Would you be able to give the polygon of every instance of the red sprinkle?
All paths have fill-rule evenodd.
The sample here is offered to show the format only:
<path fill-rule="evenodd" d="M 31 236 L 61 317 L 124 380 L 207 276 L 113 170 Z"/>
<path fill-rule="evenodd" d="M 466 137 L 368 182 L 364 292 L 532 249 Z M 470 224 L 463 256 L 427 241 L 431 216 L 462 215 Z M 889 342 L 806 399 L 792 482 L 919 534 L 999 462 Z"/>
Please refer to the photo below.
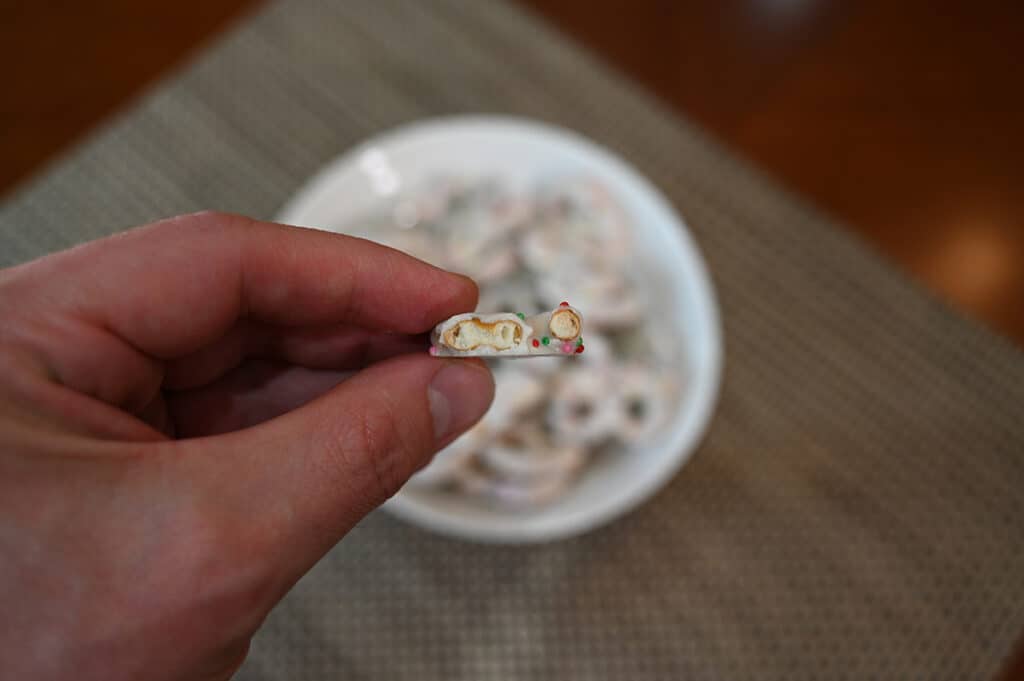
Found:
<path fill-rule="evenodd" d="M 582 344 L 578 346 L 575 351 L 576 354 L 582 353 L 584 351 L 584 347 Z"/>
<path fill-rule="evenodd" d="M 569 303 L 565 301 L 562 301 L 559 306 L 562 307 L 568 307 L 569 305 Z"/>
<path fill-rule="evenodd" d="M 537 346 L 538 348 L 540 344 L 538 340 L 537 339 L 533 339 L 532 342 L 532 346 L 536 348 Z"/>

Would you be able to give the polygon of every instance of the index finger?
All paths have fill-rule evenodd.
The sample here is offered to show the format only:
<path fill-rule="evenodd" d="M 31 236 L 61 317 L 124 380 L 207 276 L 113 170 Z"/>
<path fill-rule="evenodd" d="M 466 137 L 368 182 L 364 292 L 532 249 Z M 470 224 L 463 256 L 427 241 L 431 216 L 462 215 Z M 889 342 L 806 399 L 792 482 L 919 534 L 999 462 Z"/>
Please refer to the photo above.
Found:
<path fill-rule="evenodd" d="M 166 220 L 51 256 L 31 265 L 52 284 L 60 282 L 56 301 L 87 321 L 110 330 L 140 350 L 161 359 L 192 352 L 219 337 L 240 318 L 253 318 L 276 324 L 295 325 L 343 323 L 413 335 L 429 330 L 438 320 L 474 308 L 478 289 L 470 279 L 435 267 L 397 251 L 366 240 L 321 231 L 262 222 L 230 214 L 202 213 Z"/>

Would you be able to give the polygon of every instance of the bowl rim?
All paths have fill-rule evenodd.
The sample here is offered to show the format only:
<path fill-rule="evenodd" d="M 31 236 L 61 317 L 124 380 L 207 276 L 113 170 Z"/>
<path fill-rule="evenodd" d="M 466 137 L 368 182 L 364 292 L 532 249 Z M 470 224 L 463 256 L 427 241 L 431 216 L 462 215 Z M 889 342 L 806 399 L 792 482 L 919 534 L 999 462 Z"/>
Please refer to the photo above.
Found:
<path fill-rule="evenodd" d="M 665 450 L 643 477 L 632 478 L 619 494 L 605 496 L 597 508 L 561 509 L 557 515 L 529 514 L 525 522 L 491 523 L 472 522 L 470 514 L 453 514 L 400 491 L 382 506 L 386 511 L 411 524 L 455 538 L 490 544 L 528 544 L 558 540 L 588 532 L 632 511 L 660 491 L 692 456 L 705 436 L 719 396 L 724 360 L 720 316 L 712 282 L 699 248 L 681 215 L 653 183 L 618 155 L 573 130 L 526 118 L 496 115 L 456 115 L 421 120 L 398 126 L 367 138 L 322 167 L 283 205 L 276 218 L 283 223 L 305 224 L 303 214 L 309 212 L 340 178 L 355 169 L 359 158 L 370 148 L 385 151 L 430 137 L 461 134 L 522 135 L 549 141 L 553 147 L 570 147 L 601 164 L 603 173 L 619 177 L 619 191 L 638 197 L 663 218 L 650 228 L 662 230 L 676 252 L 671 256 L 678 259 L 696 304 L 705 355 L 690 376 L 692 395 L 689 409 L 683 410 L 669 429 L 671 435 L 659 449 Z M 520 517 L 510 512 L 512 520 Z"/>

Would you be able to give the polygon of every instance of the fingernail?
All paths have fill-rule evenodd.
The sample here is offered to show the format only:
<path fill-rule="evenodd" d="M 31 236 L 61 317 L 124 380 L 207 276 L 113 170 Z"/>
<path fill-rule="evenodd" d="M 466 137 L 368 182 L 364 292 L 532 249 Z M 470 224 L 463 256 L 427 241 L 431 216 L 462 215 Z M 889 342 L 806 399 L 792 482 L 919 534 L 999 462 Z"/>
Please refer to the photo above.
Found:
<path fill-rule="evenodd" d="M 493 397 L 494 386 L 492 377 L 486 368 L 461 360 L 455 360 L 450 362 L 434 376 L 428 388 L 428 401 L 433 420 L 435 441 L 440 442 L 455 434 L 463 432 L 475 423 L 487 411 Z"/>

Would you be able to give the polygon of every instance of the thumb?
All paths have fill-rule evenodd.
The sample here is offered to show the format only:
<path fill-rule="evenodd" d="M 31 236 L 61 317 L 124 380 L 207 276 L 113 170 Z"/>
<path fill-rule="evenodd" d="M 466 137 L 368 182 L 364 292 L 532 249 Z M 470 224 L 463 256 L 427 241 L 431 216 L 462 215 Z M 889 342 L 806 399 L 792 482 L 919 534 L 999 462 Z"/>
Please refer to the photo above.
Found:
<path fill-rule="evenodd" d="M 440 449 L 475 423 L 486 411 L 493 397 L 494 385 L 490 372 L 480 361 L 444 360 L 417 355 L 408 355 L 372 365 L 305 406 L 254 427 L 223 435 L 178 442 L 192 450 L 177 460 L 190 468 L 190 485 L 220 528 L 236 547 L 242 541 L 247 558 L 279 562 L 285 579 L 298 579 L 359 520 L 393 494 Z"/>

